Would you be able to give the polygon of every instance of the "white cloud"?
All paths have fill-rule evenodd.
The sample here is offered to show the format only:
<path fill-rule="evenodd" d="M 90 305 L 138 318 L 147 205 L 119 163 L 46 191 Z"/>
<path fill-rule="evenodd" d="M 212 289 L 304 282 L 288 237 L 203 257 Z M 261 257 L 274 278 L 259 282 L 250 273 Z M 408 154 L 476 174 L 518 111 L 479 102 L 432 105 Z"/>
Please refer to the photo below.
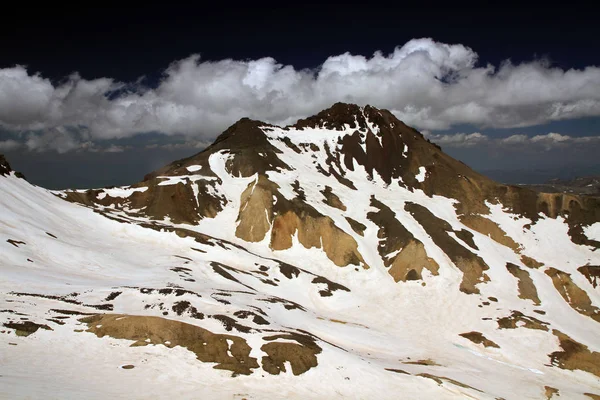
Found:
<path fill-rule="evenodd" d="M 517 134 L 503 138 L 492 138 L 477 132 L 469 134 L 462 133 L 448 134 L 432 134 L 426 132 L 425 137 L 433 142 L 442 146 L 453 147 L 470 147 L 484 144 L 497 146 L 512 147 L 517 146 L 531 148 L 536 146 L 548 150 L 558 147 L 585 144 L 600 144 L 600 136 L 588 136 L 578 137 L 554 133 L 550 133 L 542 135 L 536 135 L 531 137 L 521 134 Z"/>
<path fill-rule="evenodd" d="M 22 146 L 20 142 L 10 139 L 8 140 L 0 141 L 0 151 L 7 151 L 14 150 L 21 147 Z"/>
<path fill-rule="evenodd" d="M 108 147 L 102 150 L 105 152 L 110 153 L 119 153 L 124 151 L 125 149 L 125 147 L 112 144 Z"/>
<path fill-rule="evenodd" d="M 505 62 L 498 66 L 478 66 L 476 52 L 461 44 L 450 45 L 427 39 L 415 39 L 385 55 L 378 51 L 370 58 L 347 53 L 330 57 L 314 70 L 297 70 L 292 66 L 278 64 L 275 59 L 203 61 L 196 55 L 171 63 L 158 86 L 152 89 L 135 84 L 119 83 L 110 78 L 86 80 L 75 73 L 59 85 L 20 66 L 0 70 L 0 126 L 13 131 L 39 130 L 45 133 L 36 139 L 30 136 L 25 145 L 31 149 L 49 148 L 64 151 L 78 146 L 68 128 L 84 128 L 88 137 L 83 141 L 126 137 L 145 132 L 189 135 L 201 140 L 210 140 L 238 119 L 245 116 L 280 124 L 286 124 L 315 113 L 339 101 L 367 104 L 389 109 L 407 123 L 421 129 L 445 129 L 455 124 L 468 123 L 483 127 L 519 127 L 584 116 L 600 116 L 600 68 L 591 66 L 582 70 L 553 68 L 543 61 L 533 61 L 517 65 Z M 472 143 L 482 138 L 471 136 L 457 142 Z"/>
<path fill-rule="evenodd" d="M 567 135 L 563 135 L 558 133 L 549 133 L 545 135 L 536 135 L 530 139 L 531 143 L 537 144 L 541 145 L 547 149 L 549 149 L 563 145 L 576 144 L 600 143 L 600 136 L 595 136 L 573 137 Z"/>
<path fill-rule="evenodd" d="M 527 142 L 529 139 L 529 137 L 525 135 L 521 134 L 517 134 L 501 139 L 500 138 L 500 142 L 504 144 L 510 145 L 515 144 L 519 144 Z"/>
<path fill-rule="evenodd" d="M 477 145 L 482 144 L 488 141 L 488 137 L 485 135 L 478 132 L 468 134 L 464 133 L 446 134 L 433 134 L 429 133 L 425 136 L 437 144 L 441 145 L 445 145 L 451 147 L 471 147 Z"/>
<path fill-rule="evenodd" d="M 548 149 L 552 148 L 559 145 L 564 144 L 575 141 L 575 139 L 570 137 L 566 135 L 562 135 L 558 133 L 549 133 L 545 135 L 538 135 L 534 136 L 530 139 L 531 143 L 538 144 L 543 146 Z"/>
<path fill-rule="evenodd" d="M 31 151 L 41 152 L 48 151 L 55 151 L 61 154 L 72 151 L 86 151 L 95 153 L 100 152 L 113 153 L 122 152 L 130 148 L 129 146 L 123 146 L 114 144 L 109 144 L 101 145 L 97 142 L 90 140 L 90 135 L 84 131 L 76 131 L 73 129 L 67 129 L 63 127 L 57 127 L 38 133 L 29 133 L 25 135 L 23 144 L 17 142 L 20 148 L 22 146 Z M 0 151 L 2 148 L 2 142 L 0 142 Z"/>
<path fill-rule="evenodd" d="M 91 142 L 82 140 L 80 135 L 74 133 L 61 126 L 48 129 L 41 134 L 32 133 L 27 135 L 24 144 L 27 149 L 31 151 L 43 151 L 54 150 L 61 154 L 72 150 L 76 150 L 81 148 L 85 149 L 89 149 L 94 146 Z"/>

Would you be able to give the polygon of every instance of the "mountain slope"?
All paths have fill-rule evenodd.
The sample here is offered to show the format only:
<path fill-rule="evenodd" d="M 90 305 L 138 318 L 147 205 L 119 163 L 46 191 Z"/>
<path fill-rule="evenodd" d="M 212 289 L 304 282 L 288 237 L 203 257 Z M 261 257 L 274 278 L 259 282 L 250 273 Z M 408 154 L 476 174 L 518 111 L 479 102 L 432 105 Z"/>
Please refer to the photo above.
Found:
<path fill-rule="evenodd" d="M 555 391 L 570 398 L 586 398 L 585 393 L 600 394 L 600 294 L 596 283 L 600 261 L 600 204 L 597 199 L 560 194 L 545 194 L 495 183 L 453 159 L 387 111 L 339 103 L 317 115 L 284 128 L 244 119 L 230 127 L 207 150 L 148 174 L 142 182 L 129 187 L 75 191 L 51 192 L 32 186 L 7 169 L 0 179 L 3 246 L 2 277 L 4 344 L 9 360 L 0 373 L 8 385 L 5 394 L 20 393 L 26 369 L 40 384 L 27 387 L 33 394 L 51 384 L 60 397 L 91 393 L 120 397 L 126 383 L 158 397 L 203 395 L 220 398 L 342 397 L 437 398 L 544 398 Z M 48 359 L 67 360 L 74 357 L 91 372 L 78 374 L 77 383 L 67 379 L 71 371 L 46 373 Z M 166 386 L 140 388 L 149 380 L 174 383 Z M 86 349 L 73 354 L 66 340 Z M 117 369 L 130 362 L 132 370 Z"/>
<path fill-rule="evenodd" d="M 600 176 L 589 176 L 585 177 L 579 177 L 569 180 L 563 180 L 558 178 L 552 179 L 542 184 L 534 184 L 522 185 L 536 191 L 545 192 L 558 193 L 556 192 L 569 193 L 591 196 L 600 196 Z"/>

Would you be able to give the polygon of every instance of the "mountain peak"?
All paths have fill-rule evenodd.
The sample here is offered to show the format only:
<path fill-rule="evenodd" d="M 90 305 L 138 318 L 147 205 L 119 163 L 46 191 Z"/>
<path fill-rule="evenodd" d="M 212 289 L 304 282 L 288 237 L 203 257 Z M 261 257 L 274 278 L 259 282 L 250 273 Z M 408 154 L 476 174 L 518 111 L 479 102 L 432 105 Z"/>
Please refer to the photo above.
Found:
<path fill-rule="evenodd" d="M 22 173 L 13 171 L 10 165 L 6 159 L 4 155 L 0 154 L 0 176 L 4 176 L 10 174 L 11 172 L 15 172 L 15 176 L 21 178 L 25 179 L 24 175 Z"/>
<path fill-rule="evenodd" d="M 235 138 L 233 141 L 229 141 L 229 144 L 235 143 L 236 147 L 255 147 L 264 145 L 264 134 L 260 128 L 266 126 L 270 126 L 270 124 L 245 117 L 237 121 L 218 136 L 209 148 L 217 146 L 225 140 Z"/>
<path fill-rule="evenodd" d="M 344 130 L 347 125 L 354 129 L 367 129 L 370 123 L 377 121 L 380 123 L 387 123 L 394 122 L 400 124 L 403 123 L 387 110 L 381 110 L 369 105 L 362 107 L 355 104 L 338 102 L 326 109 L 316 114 L 305 119 L 300 119 L 292 127 L 299 128 L 314 128 L 321 127 L 327 129 L 340 130 Z"/>
<path fill-rule="evenodd" d="M 0 175 L 5 175 L 11 172 L 12 170 L 8 162 L 5 158 L 4 155 L 0 154 Z"/>

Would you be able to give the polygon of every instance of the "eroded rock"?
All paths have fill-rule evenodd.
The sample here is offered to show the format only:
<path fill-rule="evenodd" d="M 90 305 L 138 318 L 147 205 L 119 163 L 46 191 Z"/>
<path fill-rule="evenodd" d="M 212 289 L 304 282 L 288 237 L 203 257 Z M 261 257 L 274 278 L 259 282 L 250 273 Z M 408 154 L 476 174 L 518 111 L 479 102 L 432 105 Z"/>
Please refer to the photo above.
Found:
<path fill-rule="evenodd" d="M 200 327 L 174 320 L 151 316 L 141 316 L 117 314 L 101 314 L 79 319 L 88 325 L 87 332 L 93 333 L 99 337 L 108 336 L 118 339 L 134 340 L 133 346 L 145 346 L 149 344 L 163 344 L 168 347 L 181 346 L 186 348 L 196 354 L 199 361 L 215 363 L 214 368 L 232 371 L 234 376 L 239 374 L 248 375 L 252 373 L 252 369 L 259 368 L 256 358 L 250 357 L 251 348 L 243 338 L 237 336 L 216 334 Z M 228 340 L 233 342 L 230 347 Z"/>

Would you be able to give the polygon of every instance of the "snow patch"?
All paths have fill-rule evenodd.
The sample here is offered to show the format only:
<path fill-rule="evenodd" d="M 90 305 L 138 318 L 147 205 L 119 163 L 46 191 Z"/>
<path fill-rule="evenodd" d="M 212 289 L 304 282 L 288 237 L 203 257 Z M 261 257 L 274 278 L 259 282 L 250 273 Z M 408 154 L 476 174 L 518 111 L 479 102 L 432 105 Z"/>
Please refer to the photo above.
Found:
<path fill-rule="evenodd" d="M 600 222 L 597 222 L 593 224 L 583 228 L 585 236 L 589 239 L 592 240 L 600 241 Z"/>
<path fill-rule="evenodd" d="M 192 165 L 185 168 L 190 172 L 194 172 L 198 171 L 202 169 L 202 166 L 200 165 Z"/>
<path fill-rule="evenodd" d="M 422 166 L 422 167 L 419 168 L 419 172 L 415 177 L 415 179 L 419 182 L 424 182 L 426 175 L 426 168 Z"/>
<path fill-rule="evenodd" d="M 149 189 L 146 187 L 133 188 L 127 187 L 122 187 L 118 188 L 102 189 L 102 192 L 97 195 L 97 198 L 101 200 L 107 196 L 107 195 L 114 198 L 118 197 L 122 198 L 126 198 L 130 196 L 136 192 L 144 192 Z"/>

